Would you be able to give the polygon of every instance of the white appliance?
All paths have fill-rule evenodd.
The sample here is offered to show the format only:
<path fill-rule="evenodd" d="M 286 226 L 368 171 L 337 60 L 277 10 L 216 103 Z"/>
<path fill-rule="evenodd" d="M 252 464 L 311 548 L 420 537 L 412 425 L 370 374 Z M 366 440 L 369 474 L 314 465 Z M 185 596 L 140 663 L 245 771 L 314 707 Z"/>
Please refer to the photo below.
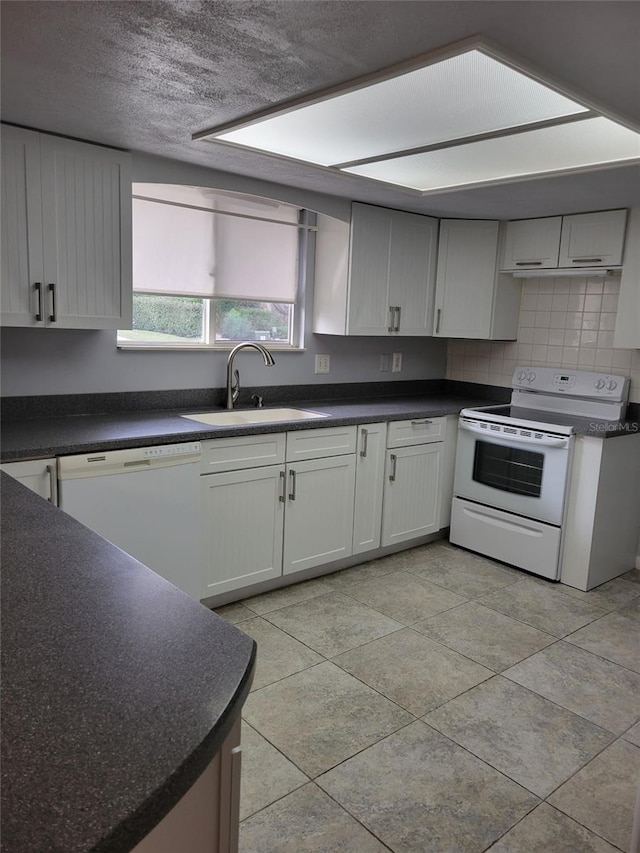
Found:
<path fill-rule="evenodd" d="M 200 476 L 201 446 L 199 442 L 185 443 L 62 457 L 58 461 L 58 483 L 59 505 L 63 510 L 155 571 L 179 588 L 199 600 L 202 593 L 201 569 Z"/>
<path fill-rule="evenodd" d="M 629 378 L 607 374 L 547 368 L 517 367 L 514 373 L 511 405 L 462 410 L 460 414 L 450 535 L 450 542 L 554 580 L 559 577 L 573 449 L 576 417 L 615 421 L 624 417 L 629 391 Z"/>

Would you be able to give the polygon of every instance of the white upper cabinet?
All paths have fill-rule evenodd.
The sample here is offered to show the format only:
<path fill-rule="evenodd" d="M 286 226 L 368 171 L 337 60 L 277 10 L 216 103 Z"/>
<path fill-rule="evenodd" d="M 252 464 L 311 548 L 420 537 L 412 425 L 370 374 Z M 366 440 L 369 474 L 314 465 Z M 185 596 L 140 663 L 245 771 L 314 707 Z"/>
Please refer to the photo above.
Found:
<path fill-rule="evenodd" d="M 500 225 L 497 221 L 479 220 L 441 220 L 436 285 L 434 334 L 438 337 L 501 340 L 516 339 L 520 304 L 521 284 L 510 275 L 500 275 L 497 270 L 500 233 Z"/>
<path fill-rule="evenodd" d="M 2 132 L 2 156 L 3 188 L 2 195 L 3 249 L 1 291 L 2 324 L 16 326 L 43 326 L 90 329 L 128 327 L 131 321 L 131 182 L 130 155 L 123 152 L 3 125 Z"/>
<path fill-rule="evenodd" d="M 616 266 L 621 265 L 624 245 L 627 210 L 617 210 L 567 216 L 563 216 L 560 248 L 559 267 L 569 267 Z"/>
<path fill-rule="evenodd" d="M 640 207 L 631 208 L 629 219 L 629 232 L 625 250 L 614 336 L 614 347 L 621 348 L 640 349 Z"/>
<path fill-rule="evenodd" d="M 438 219 L 364 204 L 353 203 L 351 224 L 322 215 L 318 215 L 314 304 L 314 332 L 324 334 L 387 336 L 423 336 L 432 334 L 433 303 L 438 227 Z"/>
<path fill-rule="evenodd" d="M 507 223 L 501 265 L 501 269 L 511 271 L 526 269 L 537 269 L 556 268 L 558 264 L 562 216 L 536 219 L 511 221 Z"/>

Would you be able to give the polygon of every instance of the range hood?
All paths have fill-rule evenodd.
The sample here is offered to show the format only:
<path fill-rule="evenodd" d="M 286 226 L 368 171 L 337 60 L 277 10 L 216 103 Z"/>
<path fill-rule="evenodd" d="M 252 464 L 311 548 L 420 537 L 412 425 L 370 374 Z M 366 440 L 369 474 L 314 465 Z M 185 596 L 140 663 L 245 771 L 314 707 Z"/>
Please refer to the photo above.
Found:
<path fill-rule="evenodd" d="M 622 266 L 613 266 L 609 267 L 594 267 L 548 268 L 544 269 L 534 268 L 509 272 L 514 278 L 544 278 L 598 276 L 619 276 L 622 272 Z"/>

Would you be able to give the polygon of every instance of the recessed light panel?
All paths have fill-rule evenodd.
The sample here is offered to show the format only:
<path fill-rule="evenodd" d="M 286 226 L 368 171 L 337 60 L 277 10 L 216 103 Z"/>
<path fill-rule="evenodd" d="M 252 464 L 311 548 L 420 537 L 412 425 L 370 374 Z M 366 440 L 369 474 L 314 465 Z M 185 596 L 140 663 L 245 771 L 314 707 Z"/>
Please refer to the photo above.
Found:
<path fill-rule="evenodd" d="M 559 172 L 640 158 L 640 135 L 602 117 L 597 117 L 575 123 L 555 126 L 423 153 L 360 165 L 343 169 L 347 172 L 426 192 L 481 183 L 506 181 L 521 176 Z"/>
<path fill-rule="evenodd" d="M 390 69 L 370 81 L 359 80 L 339 91 L 311 96 L 309 102 L 274 110 L 259 116 L 196 135 L 205 138 L 327 168 L 427 193 L 467 185 L 502 182 L 538 174 L 559 173 L 640 158 L 640 135 L 520 70 L 515 61 L 476 38 L 452 48 L 442 60 L 426 57 L 421 65 L 416 61 L 408 70 Z"/>
<path fill-rule="evenodd" d="M 213 135 L 217 139 L 325 166 L 332 165 L 554 118 L 586 112 L 586 108 L 477 50 L 467 52 L 413 71 L 268 118 L 246 126 Z"/>

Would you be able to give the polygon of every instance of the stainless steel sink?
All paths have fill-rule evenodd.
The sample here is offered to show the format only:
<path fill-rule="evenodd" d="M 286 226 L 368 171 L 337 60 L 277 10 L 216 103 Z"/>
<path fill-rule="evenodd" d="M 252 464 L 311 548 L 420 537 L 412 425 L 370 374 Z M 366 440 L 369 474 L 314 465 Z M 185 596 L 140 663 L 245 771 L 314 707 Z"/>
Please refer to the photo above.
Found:
<path fill-rule="evenodd" d="M 199 413 L 188 415 L 181 415 L 181 417 L 197 421 L 211 426 L 238 425 L 243 425 L 255 423 L 267 423 L 318 419 L 328 417 L 328 414 L 292 408 L 257 408 L 249 410 L 233 410 Z"/>

